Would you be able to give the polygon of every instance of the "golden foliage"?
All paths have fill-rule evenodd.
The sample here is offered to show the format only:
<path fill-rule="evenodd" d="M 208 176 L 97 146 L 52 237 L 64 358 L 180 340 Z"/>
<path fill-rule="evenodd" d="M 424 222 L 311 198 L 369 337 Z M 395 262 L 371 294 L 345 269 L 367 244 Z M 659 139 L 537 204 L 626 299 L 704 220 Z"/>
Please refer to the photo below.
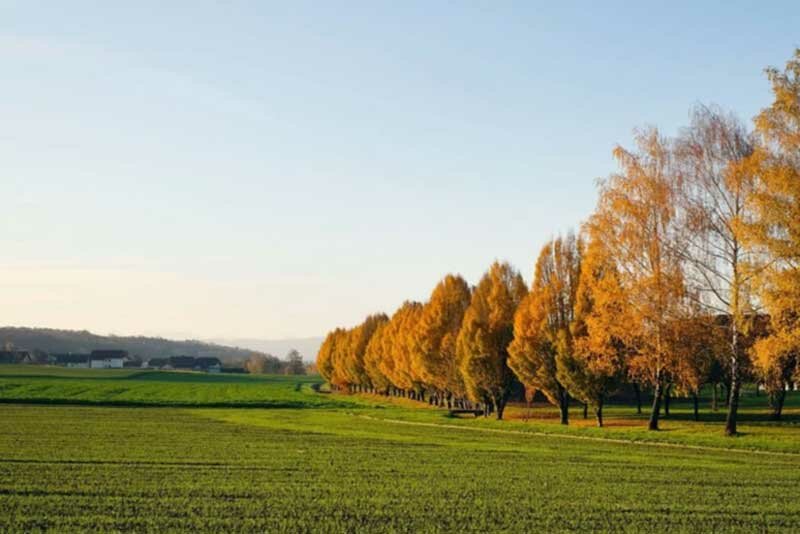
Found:
<path fill-rule="evenodd" d="M 756 215 L 746 229 L 749 244 L 761 253 L 761 273 L 757 280 L 759 295 L 771 318 L 771 332 L 767 338 L 758 342 L 755 347 L 756 364 L 770 389 L 778 389 L 780 381 L 795 372 L 796 356 L 800 350 L 800 49 L 782 70 L 768 69 L 767 74 L 772 86 L 774 101 L 755 118 L 756 130 L 761 140 L 749 162 L 756 178 L 752 202 Z"/>
<path fill-rule="evenodd" d="M 619 171 L 599 183 L 599 200 L 579 239 L 571 235 L 545 244 L 538 258 L 530 294 L 519 274 L 507 263 L 494 262 L 473 291 L 462 277 L 447 274 L 434 289 L 427 303 L 405 302 L 390 319 L 376 314 L 352 330 L 338 328 L 328 334 L 317 356 L 318 371 L 334 386 L 423 394 L 426 390 L 438 398 L 466 397 L 502 412 L 517 375 L 529 391 L 539 390 L 566 412 L 568 393 L 596 407 L 599 424 L 604 400 L 625 378 L 652 386 L 655 391 L 650 428 L 657 428 L 662 388 L 673 383 L 681 393 L 696 394 L 705 381 L 720 381 L 722 360 L 732 390 L 726 432 L 734 434 L 738 385 L 750 370 L 746 356 L 749 347 L 758 373 L 775 396 L 797 371 L 800 339 L 800 49 L 782 71 L 767 69 L 775 101 L 756 117 L 756 138 L 735 118 L 713 107 L 696 107 L 690 125 L 675 139 L 664 139 L 654 127 L 635 133 L 635 149 L 614 148 Z M 758 313 L 758 304 L 766 307 L 768 317 Z M 765 329 L 770 334 L 752 345 Z"/>
<path fill-rule="evenodd" d="M 598 418 L 598 424 L 602 425 L 602 407 L 607 396 L 617 388 L 626 370 L 628 350 L 623 341 L 627 334 L 625 330 L 633 319 L 627 316 L 629 308 L 626 304 L 615 266 L 602 242 L 590 240 L 584 250 L 581 265 L 579 282 L 574 301 L 574 317 L 569 329 L 573 338 L 573 350 L 558 359 L 558 377 L 572 395 L 595 407 Z"/>
<path fill-rule="evenodd" d="M 471 290 L 466 281 L 460 276 L 449 274 L 436 286 L 424 307 L 418 325 L 413 365 L 416 375 L 431 388 L 460 397 L 464 395 L 464 386 L 456 358 L 456 341 L 465 312 L 471 301 Z"/>
<path fill-rule="evenodd" d="M 524 282 L 520 274 L 507 263 L 495 262 L 484 275 L 473 292 L 470 305 L 466 311 L 457 340 L 457 355 L 468 395 L 474 400 L 480 402 L 492 402 L 496 408 L 498 418 L 502 418 L 503 410 L 512 386 L 513 374 L 507 365 L 508 355 L 507 348 L 513 337 L 513 322 L 516 309 L 527 292 Z"/>
<path fill-rule="evenodd" d="M 659 387 L 671 366 L 673 350 L 670 324 L 682 317 L 685 292 L 681 260 L 678 252 L 682 245 L 676 241 L 680 234 L 675 215 L 676 195 L 679 180 L 673 171 L 671 152 L 667 143 L 654 128 L 636 134 L 637 151 L 632 153 L 618 146 L 613 152 L 622 170 L 601 184 L 598 206 L 587 225 L 590 240 L 603 243 L 608 258 L 613 258 L 626 313 L 631 322 L 621 334 L 623 343 L 632 350 L 629 363 L 631 375 Z"/>
<path fill-rule="evenodd" d="M 559 357 L 571 357 L 573 350 L 571 328 L 581 267 L 581 245 L 574 235 L 555 239 L 543 247 L 537 260 L 531 292 L 524 298 L 515 315 L 513 340 L 509 346 L 509 365 L 527 388 L 540 391 L 555 405 L 562 410 L 562 422 L 566 422 L 569 397 L 564 386 L 557 376 L 557 361 Z"/>

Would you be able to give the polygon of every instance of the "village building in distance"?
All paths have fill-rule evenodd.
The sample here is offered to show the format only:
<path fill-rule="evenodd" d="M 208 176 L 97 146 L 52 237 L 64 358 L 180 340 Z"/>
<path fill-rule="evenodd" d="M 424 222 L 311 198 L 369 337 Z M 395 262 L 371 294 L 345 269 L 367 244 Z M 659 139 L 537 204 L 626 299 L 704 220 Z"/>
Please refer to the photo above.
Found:
<path fill-rule="evenodd" d="M 26 350 L 15 350 L 12 348 L 8 348 L 8 349 L 0 351 L 0 364 L 29 364 L 40 363 L 36 361 L 36 355 Z"/>
<path fill-rule="evenodd" d="M 121 369 L 125 366 L 125 362 L 129 359 L 128 352 L 123 350 L 95 350 L 88 354 L 56 354 L 52 356 L 54 360 L 52 363 L 56 365 L 60 365 L 71 368 L 113 369 Z"/>
<path fill-rule="evenodd" d="M 40 350 L 19 350 L 10 342 L 6 342 L 0 349 L 0 364 L 54 365 L 68 368 L 87 369 L 112 369 L 135 368 L 161 370 L 194 371 L 213 373 L 220 373 L 224 370 L 222 362 L 218 357 L 179 355 L 152 358 L 143 361 L 139 356 L 130 356 L 128 351 L 116 349 L 97 349 L 90 352 L 50 353 Z"/>

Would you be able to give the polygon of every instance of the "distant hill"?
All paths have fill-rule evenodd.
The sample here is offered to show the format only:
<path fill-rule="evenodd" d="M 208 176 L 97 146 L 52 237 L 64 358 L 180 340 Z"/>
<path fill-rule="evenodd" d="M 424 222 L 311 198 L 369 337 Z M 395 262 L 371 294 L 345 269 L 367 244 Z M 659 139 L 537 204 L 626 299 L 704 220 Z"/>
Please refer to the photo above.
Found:
<path fill-rule="evenodd" d="M 253 354 L 264 354 L 258 350 L 233 347 L 204 341 L 192 340 L 178 341 L 155 337 L 131 336 L 100 336 L 87 331 L 79 331 L 18 327 L 0 327 L 0 347 L 7 342 L 13 343 L 14 347 L 21 350 L 39 350 L 50 353 L 86 353 L 99 349 L 111 349 L 126 350 L 131 356 L 146 360 L 151 358 L 183 355 L 199 357 L 216 357 L 228 364 L 241 363 Z"/>
<path fill-rule="evenodd" d="M 319 348 L 323 341 L 323 337 L 309 337 L 305 338 L 269 339 L 245 338 L 223 338 L 210 340 L 209 342 L 249 349 L 265 353 L 272 354 L 282 360 L 291 349 L 297 350 L 302 356 L 305 362 L 309 363 L 315 361 Z"/>

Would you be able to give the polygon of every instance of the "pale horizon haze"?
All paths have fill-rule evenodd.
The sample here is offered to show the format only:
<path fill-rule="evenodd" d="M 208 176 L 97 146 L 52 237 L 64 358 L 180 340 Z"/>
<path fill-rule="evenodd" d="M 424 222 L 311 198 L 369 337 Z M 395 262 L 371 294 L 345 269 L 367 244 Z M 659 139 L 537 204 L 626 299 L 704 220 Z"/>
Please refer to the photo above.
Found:
<path fill-rule="evenodd" d="M 615 144 L 630 145 L 634 127 L 654 124 L 670 136 L 686 123 L 692 105 L 714 102 L 749 121 L 771 98 L 763 68 L 784 65 L 800 42 L 800 3 L 794 2 L 381 2 L 0 2 L 0 325 L 33 326 L 200 339 L 276 339 L 320 336 L 336 326 L 352 326 L 374 311 L 391 314 L 405 299 L 424 300 L 446 272 L 462 273 L 473 285 L 494 259 L 511 261 L 529 281 L 539 247 L 553 235 L 578 227 L 594 208 L 596 179 L 616 170 L 610 153 Z"/>

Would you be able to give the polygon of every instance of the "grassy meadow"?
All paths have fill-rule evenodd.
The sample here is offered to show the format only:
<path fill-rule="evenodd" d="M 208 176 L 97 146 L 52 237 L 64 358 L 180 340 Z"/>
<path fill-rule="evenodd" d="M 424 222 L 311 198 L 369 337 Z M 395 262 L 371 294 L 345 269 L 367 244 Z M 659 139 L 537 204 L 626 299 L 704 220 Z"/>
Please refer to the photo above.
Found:
<path fill-rule="evenodd" d="M 448 417 L 447 412 L 414 402 L 318 393 L 310 387 L 318 378 L 220 375 L 167 372 L 0 368 L 0 532 L 126 531 L 413 532 L 508 531 L 799 531 L 800 502 L 791 495 L 800 482 L 800 399 L 792 395 L 784 424 L 767 421 L 764 397 L 744 396 L 741 437 L 723 438 L 720 412 L 711 413 L 705 405 L 701 422 L 692 422 L 689 403 L 675 402 L 661 432 L 649 433 L 631 406 L 608 406 L 607 428 L 597 430 L 576 405 L 569 428 L 562 427 L 547 406 L 509 408 L 509 421 Z"/>
<path fill-rule="evenodd" d="M 69 369 L 57 367 L 5 366 L 0 369 L 0 402 L 9 402 L 135 406 L 238 407 L 283 408 L 340 405 L 341 401 L 320 395 L 307 395 L 310 384 L 320 380 L 306 377 L 236 374 L 210 374 L 195 372 L 176 372 L 130 369 Z"/>

